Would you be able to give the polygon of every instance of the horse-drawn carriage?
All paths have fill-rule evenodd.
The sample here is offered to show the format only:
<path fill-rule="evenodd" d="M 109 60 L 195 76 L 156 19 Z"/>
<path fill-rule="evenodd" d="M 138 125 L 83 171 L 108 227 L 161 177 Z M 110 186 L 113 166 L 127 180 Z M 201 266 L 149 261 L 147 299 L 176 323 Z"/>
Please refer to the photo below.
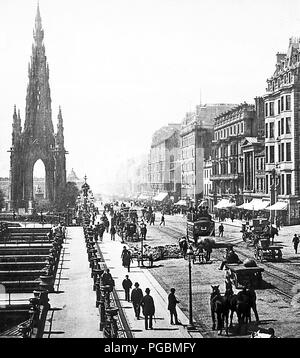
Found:
<path fill-rule="evenodd" d="M 281 249 L 284 247 L 277 245 L 270 245 L 270 239 L 259 239 L 256 245 L 255 246 L 254 253 L 254 257 L 261 262 L 265 260 L 268 261 L 281 261 L 282 259 L 282 253 Z"/>
<path fill-rule="evenodd" d="M 242 288 L 246 286 L 250 283 L 254 287 L 260 287 L 262 282 L 262 273 L 264 270 L 263 268 L 256 266 L 254 266 L 248 267 L 243 264 L 229 264 L 225 263 L 226 271 L 226 276 L 230 281 L 237 289 Z"/>
<path fill-rule="evenodd" d="M 210 215 L 199 217 L 198 217 L 194 214 L 188 214 L 187 221 L 187 238 L 190 243 L 197 245 L 198 239 L 199 241 L 201 237 L 206 236 L 215 236 L 215 222 L 212 220 Z"/>

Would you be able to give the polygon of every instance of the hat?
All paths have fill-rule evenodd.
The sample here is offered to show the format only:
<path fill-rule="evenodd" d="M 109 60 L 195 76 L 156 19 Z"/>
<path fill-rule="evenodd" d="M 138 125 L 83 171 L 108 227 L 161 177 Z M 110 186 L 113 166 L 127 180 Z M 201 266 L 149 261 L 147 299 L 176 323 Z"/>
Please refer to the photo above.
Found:
<path fill-rule="evenodd" d="M 150 291 L 149 287 L 148 289 L 147 287 L 145 290 L 146 293 L 149 293 Z"/>
<path fill-rule="evenodd" d="M 171 292 L 175 292 L 175 288 L 171 288 L 170 292 L 171 290 Z"/>
<path fill-rule="evenodd" d="M 134 286 L 137 287 L 139 286 L 139 283 L 137 282 L 135 282 Z"/>

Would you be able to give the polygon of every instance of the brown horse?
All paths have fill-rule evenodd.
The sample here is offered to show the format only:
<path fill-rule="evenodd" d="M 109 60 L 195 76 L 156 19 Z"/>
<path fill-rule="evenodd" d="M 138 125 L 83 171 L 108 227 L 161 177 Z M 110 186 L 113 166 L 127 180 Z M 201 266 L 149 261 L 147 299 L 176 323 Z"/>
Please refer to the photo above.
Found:
<path fill-rule="evenodd" d="M 216 326 L 216 316 L 217 318 L 217 325 L 218 335 L 221 335 L 224 327 L 224 320 L 226 324 L 225 331 L 226 331 L 226 335 L 228 335 L 228 326 L 229 308 L 229 304 L 228 299 L 226 296 L 222 296 L 219 290 L 219 285 L 215 286 L 210 286 L 212 287 L 212 291 L 210 299 L 211 313 L 211 315 L 213 323 L 212 329 L 215 330 Z"/>

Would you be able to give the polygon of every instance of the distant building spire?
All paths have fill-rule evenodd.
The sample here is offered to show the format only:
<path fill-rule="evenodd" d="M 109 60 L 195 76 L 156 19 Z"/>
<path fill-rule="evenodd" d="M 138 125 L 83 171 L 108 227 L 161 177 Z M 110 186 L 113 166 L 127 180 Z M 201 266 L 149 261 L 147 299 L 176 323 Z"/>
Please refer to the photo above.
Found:
<path fill-rule="evenodd" d="M 38 1 L 37 7 L 37 11 L 35 21 L 35 25 L 34 38 L 37 46 L 40 47 L 42 44 L 44 36 L 44 32 L 42 28 L 42 23 L 39 6 L 39 2 Z"/>

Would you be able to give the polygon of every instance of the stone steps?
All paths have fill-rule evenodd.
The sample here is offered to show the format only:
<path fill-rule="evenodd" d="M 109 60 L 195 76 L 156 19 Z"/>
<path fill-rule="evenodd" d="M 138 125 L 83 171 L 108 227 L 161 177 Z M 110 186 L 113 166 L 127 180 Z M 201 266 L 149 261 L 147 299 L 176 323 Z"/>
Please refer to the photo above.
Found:
<path fill-rule="evenodd" d="M 44 272 L 40 269 L 36 270 L 1 270 L 0 273 L 0 283 L 4 281 L 20 281 L 28 279 L 30 280 L 34 280 L 40 277 L 43 273 Z"/>
<path fill-rule="evenodd" d="M 46 245 L 44 246 L 10 246 L 0 247 L 0 256 L 3 255 L 48 255 L 52 245 Z"/>
<path fill-rule="evenodd" d="M 46 265 L 46 261 L 40 262 L 34 261 L 36 262 L 0 262 L 0 273 L 3 271 L 10 271 L 15 270 L 13 271 L 22 270 L 42 270 Z"/>
<path fill-rule="evenodd" d="M 49 255 L 1 255 L 0 258 L 0 262 L 4 263 L 7 262 L 15 262 L 19 263 L 28 262 L 38 262 L 40 263 L 45 262 L 48 256 Z"/>

